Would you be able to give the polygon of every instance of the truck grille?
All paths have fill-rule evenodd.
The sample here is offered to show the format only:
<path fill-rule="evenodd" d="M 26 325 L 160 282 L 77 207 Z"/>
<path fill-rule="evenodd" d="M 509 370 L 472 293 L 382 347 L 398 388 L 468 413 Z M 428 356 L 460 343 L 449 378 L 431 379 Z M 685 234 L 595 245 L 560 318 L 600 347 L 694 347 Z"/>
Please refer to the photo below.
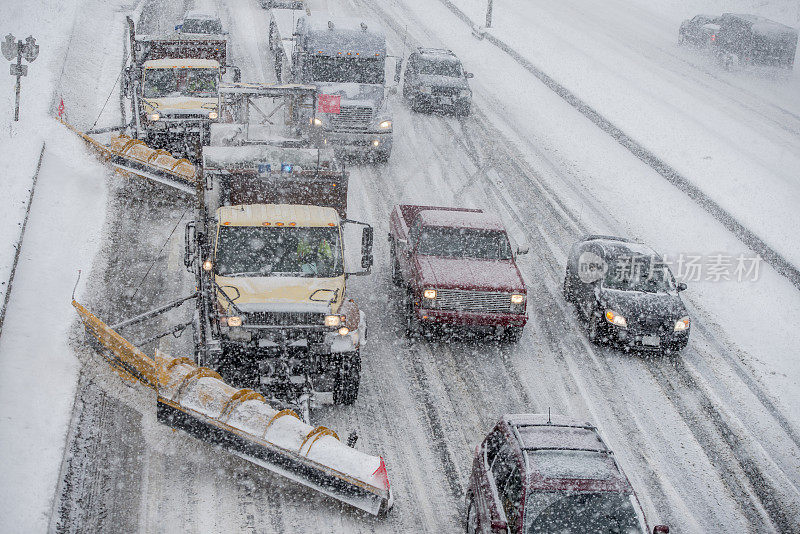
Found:
<path fill-rule="evenodd" d="M 365 130 L 368 128 L 372 118 L 372 108 L 368 107 L 342 106 L 338 115 L 332 115 L 331 122 L 334 130 Z"/>
<path fill-rule="evenodd" d="M 509 293 L 456 290 L 450 289 L 437 290 L 437 296 L 436 300 L 438 309 L 448 310 L 495 313 L 512 313 L 512 306 Z"/>
<path fill-rule="evenodd" d="M 310 312 L 256 312 L 245 314 L 244 321 L 245 325 L 289 326 L 301 326 L 305 325 L 314 326 L 319 326 L 324 325 L 324 320 L 325 314 Z"/>

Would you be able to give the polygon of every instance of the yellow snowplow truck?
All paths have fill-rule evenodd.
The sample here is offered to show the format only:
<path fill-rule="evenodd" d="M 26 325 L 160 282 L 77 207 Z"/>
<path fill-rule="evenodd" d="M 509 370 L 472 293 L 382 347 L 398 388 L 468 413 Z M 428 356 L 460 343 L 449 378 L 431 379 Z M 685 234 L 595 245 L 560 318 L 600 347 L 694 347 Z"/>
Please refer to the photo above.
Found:
<path fill-rule="evenodd" d="M 132 18 L 128 17 L 130 59 L 123 76 L 122 97 L 130 100 L 131 114 L 130 127 L 134 138 L 141 139 L 153 148 L 164 149 L 195 159 L 199 157 L 201 146 L 209 144 L 209 126 L 219 118 L 219 85 L 227 72 L 231 69 L 233 80 L 239 82 L 240 74 L 238 68 L 226 65 L 227 51 L 227 39 L 225 35 L 188 34 L 178 33 L 167 36 L 137 36 Z"/>
<path fill-rule="evenodd" d="M 283 204 L 252 204 L 219 207 L 206 221 L 191 223 L 187 226 L 185 264 L 196 276 L 198 289 L 195 331 L 195 344 L 198 364 L 217 370 L 227 382 L 242 387 L 250 387 L 299 408 L 306 419 L 312 403 L 352 404 L 357 398 L 360 380 L 361 350 L 366 334 L 366 317 L 346 291 L 347 276 L 369 273 L 372 263 L 372 227 L 364 223 L 340 219 L 336 210 L 329 207 Z M 348 226 L 360 226 L 362 230 L 360 270 L 346 268 L 345 231 Z"/>

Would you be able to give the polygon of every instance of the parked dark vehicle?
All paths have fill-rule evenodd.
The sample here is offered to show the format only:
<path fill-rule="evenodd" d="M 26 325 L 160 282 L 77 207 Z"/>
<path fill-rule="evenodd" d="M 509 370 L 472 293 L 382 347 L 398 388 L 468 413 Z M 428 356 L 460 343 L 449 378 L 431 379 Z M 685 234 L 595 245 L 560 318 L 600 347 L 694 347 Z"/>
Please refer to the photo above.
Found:
<path fill-rule="evenodd" d="M 684 20 L 680 27 L 678 40 L 679 44 L 690 44 L 697 47 L 706 47 L 711 45 L 716 39 L 716 33 L 719 29 L 719 17 L 714 17 L 710 15 L 699 14 L 691 19 Z"/>
<path fill-rule="evenodd" d="M 718 58 L 726 68 L 731 68 L 741 65 L 768 65 L 791 69 L 794 63 L 798 40 L 798 30 L 759 16 L 751 15 L 724 13 L 720 19 L 720 26 L 714 42 Z"/>
<path fill-rule="evenodd" d="M 466 533 L 555 534 L 566 532 L 588 534 L 622 533 L 626 534 L 669 533 L 669 526 L 657 525 L 650 531 L 634 490 L 594 426 L 565 417 L 530 414 L 509 414 L 503 416 L 481 444 L 476 447 L 466 498 Z"/>
<path fill-rule="evenodd" d="M 473 77 L 472 73 L 465 72 L 458 58 L 450 50 L 419 48 L 409 56 L 403 84 L 403 96 L 410 104 L 413 110 L 429 112 L 434 110 L 451 111 L 458 115 L 468 115 L 471 108 L 472 92 L 469 86 L 468 79 Z"/>
<path fill-rule="evenodd" d="M 684 283 L 676 283 L 670 270 L 657 253 L 647 246 L 617 237 L 591 235 L 572 246 L 568 259 L 564 284 L 564 296 L 567 301 L 574 303 L 579 313 L 586 322 L 588 338 L 595 343 L 607 343 L 626 349 L 678 352 L 687 345 L 690 331 L 690 318 L 679 293 L 687 288 Z"/>

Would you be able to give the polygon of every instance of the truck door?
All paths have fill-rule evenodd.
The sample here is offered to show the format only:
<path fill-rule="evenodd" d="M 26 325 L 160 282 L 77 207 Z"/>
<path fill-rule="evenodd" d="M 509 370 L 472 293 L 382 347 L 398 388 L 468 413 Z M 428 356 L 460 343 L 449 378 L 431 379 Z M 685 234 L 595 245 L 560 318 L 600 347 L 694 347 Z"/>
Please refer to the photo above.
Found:
<path fill-rule="evenodd" d="M 413 286 L 413 281 L 415 273 L 415 253 L 419 240 L 422 228 L 421 221 L 417 217 L 409 230 L 408 241 L 405 245 L 400 245 L 399 263 L 404 279 Z"/>

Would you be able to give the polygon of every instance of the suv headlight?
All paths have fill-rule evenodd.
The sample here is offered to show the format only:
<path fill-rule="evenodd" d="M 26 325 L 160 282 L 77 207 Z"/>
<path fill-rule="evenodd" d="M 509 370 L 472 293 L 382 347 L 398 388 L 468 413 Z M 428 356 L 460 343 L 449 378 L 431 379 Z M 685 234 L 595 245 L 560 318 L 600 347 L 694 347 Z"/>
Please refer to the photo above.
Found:
<path fill-rule="evenodd" d="M 434 289 L 425 289 L 423 292 L 423 297 L 427 299 L 432 300 L 436 299 L 437 293 L 438 292 Z"/>
<path fill-rule="evenodd" d="M 467 89 L 463 89 L 465 90 L 461 90 L 459 94 L 461 98 L 469 98 L 471 95 L 471 91 Z"/>
<path fill-rule="evenodd" d="M 158 113 L 152 113 L 148 114 L 148 119 L 152 121 L 158 121 L 160 118 L 160 114 Z"/>
<path fill-rule="evenodd" d="M 675 322 L 674 329 L 675 332 L 688 330 L 690 323 L 690 318 L 687 316 L 685 316 Z"/>
<path fill-rule="evenodd" d="M 326 315 L 324 321 L 325 326 L 330 327 L 338 327 L 342 322 L 341 316 L 337 315 Z"/>
<path fill-rule="evenodd" d="M 215 111 L 211 111 L 208 115 L 209 119 L 213 120 L 218 118 L 218 113 Z"/>
<path fill-rule="evenodd" d="M 625 318 L 621 315 L 617 314 L 615 311 L 608 309 L 605 313 L 605 317 L 608 322 L 615 325 L 623 328 L 627 328 L 627 322 Z"/>
<path fill-rule="evenodd" d="M 386 129 L 391 128 L 392 124 L 392 121 L 390 120 L 384 120 L 379 123 L 379 127 L 382 129 Z"/>
<path fill-rule="evenodd" d="M 315 117 L 311 118 L 310 119 L 310 124 L 317 127 L 321 126 L 323 122 L 321 118 Z"/>

